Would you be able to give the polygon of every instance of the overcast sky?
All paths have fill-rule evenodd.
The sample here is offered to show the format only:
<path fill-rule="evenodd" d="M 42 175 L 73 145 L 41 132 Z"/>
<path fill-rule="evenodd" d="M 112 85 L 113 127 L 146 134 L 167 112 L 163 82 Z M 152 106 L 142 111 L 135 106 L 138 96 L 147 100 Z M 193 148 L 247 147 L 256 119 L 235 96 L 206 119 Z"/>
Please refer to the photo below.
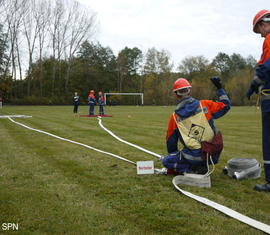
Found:
<path fill-rule="evenodd" d="M 164 49 L 168 51 L 176 67 L 185 57 L 202 55 L 210 60 L 214 58 L 218 52 L 224 52 L 230 55 L 233 53 L 238 53 L 245 57 L 249 55 L 253 55 L 257 61 L 260 57 L 263 39 L 252 31 L 252 22 L 253 18 L 258 11 L 262 9 L 270 9 L 270 0 L 77 0 L 81 3 L 88 6 L 96 13 L 99 24 L 99 29 L 95 37 L 96 40 L 100 42 L 102 46 L 109 46 L 113 51 L 115 55 L 126 46 L 131 47 L 137 47 L 145 53 L 150 48 L 154 47 L 158 50 Z"/>

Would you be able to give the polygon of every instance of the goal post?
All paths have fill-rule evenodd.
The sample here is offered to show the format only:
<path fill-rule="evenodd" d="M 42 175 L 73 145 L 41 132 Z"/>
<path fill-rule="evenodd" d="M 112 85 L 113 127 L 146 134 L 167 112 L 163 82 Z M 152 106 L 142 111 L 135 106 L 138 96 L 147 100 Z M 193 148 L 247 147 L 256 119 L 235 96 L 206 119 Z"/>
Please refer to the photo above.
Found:
<path fill-rule="evenodd" d="M 112 95 L 125 95 L 132 96 L 136 95 L 135 96 L 137 95 L 141 97 L 141 105 L 144 105 L 144 98 L 143 93 L 104 93 L 104 101 L 106 106 L 107 102 L 107 96 Z"/>

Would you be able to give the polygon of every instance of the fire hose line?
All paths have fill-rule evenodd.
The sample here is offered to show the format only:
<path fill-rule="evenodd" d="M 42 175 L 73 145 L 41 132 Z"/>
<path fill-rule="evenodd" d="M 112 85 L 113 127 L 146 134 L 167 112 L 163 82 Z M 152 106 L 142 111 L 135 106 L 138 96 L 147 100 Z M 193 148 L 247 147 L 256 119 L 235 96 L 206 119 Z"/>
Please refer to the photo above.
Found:
<path fill-rule="evenodd" d="M 255 220 L 249 217 L 235 211 L 225 206 L 221 205 L 206 198 L 195 195 L 189 192 L 183 190 L 176 184 L 175 179 L 174 177 L 172 181 L 172 182 L 175 188 L 180 192 L 186 196 L 187 196 L 195 200 L 213 208 L 237 220 L 251 226 L 264 232 L 270 234 L 270 226 L 261 222 Z M 134 144 L 128 142 L 120 138 L 114 134 L 114 133 L 103 126 L 101 117 L 98 117 L 99 124 L 101 127 L 103 129 L 115 138 L 120 141 L 136 148 L 155 156 L 160 158 L 161 156 L 157 154 L 147 150 L 141 147 Z"/>
<path fill-rule="evenodd" d="M 87 148 L 104 154 L 109 155 L 115 158 L 117 158 L 124 161 L 128 162 L 134 165 L 136 165 L 136 163 L 134 162 L 117 155 L 109 152 L 103 151 L 101 150 L 88 145 L 71 140 L 55 135 L 48 132 L 43 131 L 38 129 L 32 128 L 19 122 L 13 120 L 12 118 L 8 117 L 9 120 L 14 123 L 21 126 L 33 131 L 39 132 L 40 133 L 45 134 L 58 139 L 75 144 L 82 146 Z"/>
<path fill-rule="evenodd" d="M 117 136 L 112 132 L 103 126 L 102 122 L 102 118 L 100 117 L 96 118 L 98 119 L 100 127 L 106 131 L 108 133 L 119 141 L 126 144 L 138 149 L 149 154 L 154 156 L 158 158 L 161 158 L 162 156 L 158 154 L 143 148 L 137 145 L 136 145 L 124 140 Z"/>
<path fill-rule="evenodd" d="M 176 183 L 175 184 L 175 179 L 173 179 L 172 182 L 175 188 L 183 194 L 195 200 L 213 208 L 237 220 L 251 226 L 264 232 L 268 234 L 270 234 L 270 226 L 261 222 L 260 222 L 242 214 L 235 211 L 225 206 L 221 205 L 206 198 L 195 195 L 189 192 L 185 191 L 178 187 Z"/>
<path fill-rule="evenodd" d="M 266 233 L 270 234 L 270 226 L 266 224 L 262 223 L 251 218 L 241 214 L 229 208 L 214 202 L 210 200 L 193 194 L 189 192 L 185 191 L 178 187 L 176 183 L 175 182 L 175 177 L 172 182 L 175 188 L 183 194 L 193 199 L 213 208 L 229 216 L 249 225 Z M 45 134 L 58 139 L 85 147 L 92 150 L 109 155 L 116 158 L 130 163 L 134 165 L 136 165 L 136 163 L 134 162 L 112 153 L 103 151 L 85 144 L 80 143 L 75 141 L 64 138 L 38 129 L 33 128 L 19 122 L 13 120 L 12 118 L 8 117 L 9 120 L 14 123 L 30 130 Z"/>

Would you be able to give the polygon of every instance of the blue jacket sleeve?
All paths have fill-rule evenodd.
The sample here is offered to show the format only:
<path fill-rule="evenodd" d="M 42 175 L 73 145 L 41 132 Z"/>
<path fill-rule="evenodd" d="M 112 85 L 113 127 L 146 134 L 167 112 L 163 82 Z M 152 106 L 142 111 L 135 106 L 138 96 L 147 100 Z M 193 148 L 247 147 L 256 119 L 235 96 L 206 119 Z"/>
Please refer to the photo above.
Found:
<path fill-rule="evenodd" d="M 178 129 L 175 129 L 167 139 L 166 143 L 167 145 L 167 152 L 170 153 L 177 152 L 178 150 L 178 143 L 179 133 Z"/>
<path fill-rule="evenodd" d="M 255 71 L 257 76 L 263 81 L 269 80 L 270 78 L 270 58 L 268 59 L 262 64 L 257 67 Z"/>
<path fill-rule="evenodd" d="M 224 115 L 230 110 L 231 104 L 230 100 L 225 90 L 223 89 L 218 89 L 217 91 L 218 101 L 226 105 L 222 107 L 222 108 L 217 111 L 212 113 L 213 118 L 216 119 L 222 117 Z"/>

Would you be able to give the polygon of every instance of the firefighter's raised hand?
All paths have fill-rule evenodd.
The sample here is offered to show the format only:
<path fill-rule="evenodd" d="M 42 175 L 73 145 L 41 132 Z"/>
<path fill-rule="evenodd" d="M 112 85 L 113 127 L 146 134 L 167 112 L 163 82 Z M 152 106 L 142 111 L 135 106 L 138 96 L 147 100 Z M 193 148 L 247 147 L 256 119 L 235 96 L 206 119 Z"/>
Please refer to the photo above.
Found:
<path fill-rule="evenodd" d="M 219 89 L 223 88 L 220 77 L 216 76 L 210 78 L 211 81 L 217 89 Z"/>

